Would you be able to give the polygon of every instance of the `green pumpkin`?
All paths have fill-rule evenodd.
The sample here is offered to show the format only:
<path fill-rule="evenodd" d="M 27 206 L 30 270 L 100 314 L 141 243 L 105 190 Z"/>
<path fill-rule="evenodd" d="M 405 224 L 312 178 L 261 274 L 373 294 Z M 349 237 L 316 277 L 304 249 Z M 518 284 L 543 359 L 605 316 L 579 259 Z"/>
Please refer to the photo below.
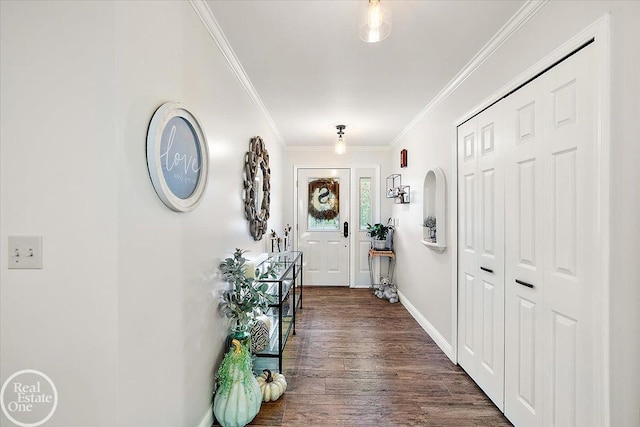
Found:
<path fill-rule="evenodd" d="M 238 340 L 233 339 L 232 344 L 235 348 L 229 351 L 225 356 L 218 372 L 219 384 L 214 400 L 213 410 L 217 420 L 224 427 L 242 427 L 252 421 L 259 412 L 262 401 L 261 391 L 257 381 L 253 375 L 251 357 L 247 348 L 243 347 Z"/>

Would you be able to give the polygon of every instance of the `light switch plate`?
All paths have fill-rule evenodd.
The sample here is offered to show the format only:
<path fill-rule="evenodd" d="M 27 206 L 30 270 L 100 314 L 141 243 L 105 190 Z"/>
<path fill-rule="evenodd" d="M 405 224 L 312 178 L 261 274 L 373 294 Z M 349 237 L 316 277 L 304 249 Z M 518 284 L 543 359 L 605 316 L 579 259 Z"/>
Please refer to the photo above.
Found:
<path fill-rule="evenodd" d="M 13 269 L 42 269 L 43 265 L 42 240 L 42 236 L 8 236 L 8 268 Z"/>

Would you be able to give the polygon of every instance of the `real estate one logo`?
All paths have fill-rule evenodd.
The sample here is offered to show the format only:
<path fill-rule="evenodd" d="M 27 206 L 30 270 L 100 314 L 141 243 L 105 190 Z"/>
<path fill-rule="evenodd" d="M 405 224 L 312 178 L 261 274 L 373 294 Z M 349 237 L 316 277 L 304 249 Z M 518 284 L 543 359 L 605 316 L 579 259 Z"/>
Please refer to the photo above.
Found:
<path fill-rule="evenodd" d="M 27 369 L 16 372 L 3 383 L 0 393 L 0 403 L 2 411 L 7 418 L 16 425 L 22 427 L 37 427 L 48 421 L 53 415 L 56 409 L 58 401 L 57 390 L 52 380 L 42 372 L 31 369 Z"/>

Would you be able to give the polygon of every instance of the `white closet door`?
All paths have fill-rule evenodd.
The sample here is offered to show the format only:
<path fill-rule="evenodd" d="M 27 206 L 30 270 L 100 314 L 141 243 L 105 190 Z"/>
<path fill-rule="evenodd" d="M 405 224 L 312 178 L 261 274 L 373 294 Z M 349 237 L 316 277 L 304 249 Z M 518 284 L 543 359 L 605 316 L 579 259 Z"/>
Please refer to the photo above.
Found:
<path fill-rule="evenodd" d="M 544 396 L 544 409 L 543 424 L 550 426 L 594 426 L 594 338 L 593 315 L 596 265 L 602 261 L 593 256 L 600 248 L 594 248 L 593 241 L 597 228 L 596 214 L 599 202 L 595 196 L 596 149 L 594 116 L 593 47 L 587 47 L 555 68 L 542 80 L 544 95 L 543 128 L 545 166 L 544 182 L 546 210 L 543 222 L 546 250 L 544 256 L 544 311 L 543 323 L 546 337 L 543 356 Z"/>
<path fill-rule="evenodd" d="M 458 363 L 475 379 L 479 347 L 477 340 L 477 310 L 476 305 L 478 289 L 478 267 L 476 222 L 477 198 L 476 188 L 477 184 L 477 121 L 475 117 L 458 127 L 458 257 L 458 342 Z"/>
<path fill-rule="evenodd" d="M 477 116 L 478 128 L 478 208 L 477 213 L 478 235 L 478 274 L 480 290 L 477 295 L 479 309 L 479 332 L 480 348 L 478 364 L 477 382 L 485 392 L 502 411 L 504 404 L 504 225 L 504 186 L 503 131 L 502 104 L 499 103 Z"/>
<path fill-rule="evenodd" d="M 504 389 L 504 195 L 504 185 L 502 151 L 502 112 L 500 106 L 496 105 L 458 128 L 459 172 L 459 229 L 463 229 L 459 236 L 459 310 L 461 327 L 459 361 L 461 365 L 499 408 L 503 409 Z"/>
<path fill-rule="evenodd" d="M 596 182 L 591 172 L 595 170 L 594 87 L 591 79 L 593 47 L 587 47 L 507 98 L 508 138 L 506 154 L 506 257 L 506 382 L 505 415 L 517 426 L 593 426 L 594 394 L 594 328 L 592 323 L 595 256 L 596 252 L 590 243 L 595 232 L 597 204 L 593 189 Z"/>
<path fill-rule="evenodd" d="M 546 207 L 543 185 L 544 167 L 543 162 L 542 101 L 534 81 L 508 97 L 505 101 L 505 119 L 507 124 L 505 144 L 505 248 L 505 291 L 506 295 L 505 308 L 506 323 L 505 328 L 505 415 L 517 426 L 540 426 L 542 421 L 542 345 L 544 341 L 542 324 L 543 256 L 544 249 L 542 220 Z M 535 286 L 530 288 L 526 284 Z"/>

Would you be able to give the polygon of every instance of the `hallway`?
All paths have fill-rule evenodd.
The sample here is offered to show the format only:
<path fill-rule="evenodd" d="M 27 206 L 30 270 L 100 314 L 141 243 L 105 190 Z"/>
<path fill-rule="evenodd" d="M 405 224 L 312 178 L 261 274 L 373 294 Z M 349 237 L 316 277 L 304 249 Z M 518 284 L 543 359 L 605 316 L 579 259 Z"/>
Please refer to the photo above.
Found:
<path fill-rule="evenodd" d="M 367 289 L 329 288 L 306 288 L 304 290 L 303 309 L 299 311 L 296 336 L 290 337 L 285 353 L 284 372 L 288 382 L 288 390 L 277 402 L 263 403 L 261 411 L 251 425 L 268 426 L 505 426 L 511 425 L 461 368 L 454 366 L 399 302 L 393 305 L 374 296 Z"/>

